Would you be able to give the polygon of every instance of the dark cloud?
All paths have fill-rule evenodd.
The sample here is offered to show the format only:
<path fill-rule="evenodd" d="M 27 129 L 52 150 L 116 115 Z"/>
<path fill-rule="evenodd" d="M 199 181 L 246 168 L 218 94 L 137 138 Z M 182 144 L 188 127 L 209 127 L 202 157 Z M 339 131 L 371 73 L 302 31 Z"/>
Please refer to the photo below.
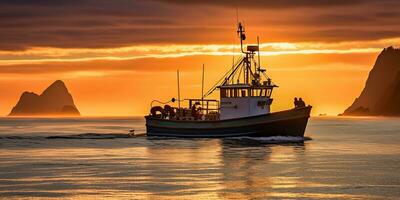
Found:
<path fill-rule="evenodd" d="M 156 0 L 158 1 L 168 3 L 173 3 L 181 5 L 215 5 L 228 7 L 251 8 L 263 8 L 268 9 L 285 8 L 289 8 L 310 7 L 308 8 L 317 7 L 333 7 L 342 6 L 357 5 L 380 2 L 382 3 L 386 0 Z M 391 2 L 394 0 L 389 0 L 386 2 Z"/>
<path fill-rule="evenodd" d="M 358 38 L 382 38 L 399 36 L 396 31 L 388 31 L 389 29 L 398 30 L 400 1 L 387 0 L 355 0 L 351 1 L 343 0 L 334 1 L 322 0 L 311 1 L 300 0 L 264 1 L 259 0 L 237 1 L 223 0 L 219 1 L 203 0 L 185 1 L 181 0 L 156 0 L 150 1 L 128 0 L 56 0 L 1 0 L 0 5 L 0 50 L 17 50 L 40 46 L 55 47 L 82 47 L 91 48 L 124 46 L 147 43 L 230 43 L 235 36 L 233 31 L 235 11 L 231 7 L 240 6 L 242 15 L 252 27 L 257 27 L 268 33 L 275 33 L 274 37 L 270 37 L 270 41 L 280 41 L 284 39 L 295 41 L 313 39 L 324 40 L 348 40 Z M 352 30 L 347 33 L 340 31 L 335 36 L 330 30 Z"/>
<path fill-rule="evenodd" d="M 155 43 L 159 44 L 172 43 L 186 43 L 190 41 L 189 35 L 193 36 L 204 31 L 213 31 L 219 28 L 190 27 L 186 28 L 180 28 L 176 27 L 170 28 L 165 28 L 161 29 L 157 27 L 139 28 L 132 27 L 118 28 L 111 28 L 104 26 L 103 27 L 89 28 L 88 29 L 82 28 L 65 28 L 59 27 L 50 29 L 34 30 L 27 32 L 22 36 L 9 33 L 7 37 L 0 37 L 0 42 L 3 48 L 11 49 L 17 49 L 32 46 L 60 47 L 69 48 L 93 48 L 118 47 L 131 45 Z M 196 42 L 209 42 L 206 35 L 197 37 Z M 6 44 L 10 44 L 10 46 L 7 48 Z M 14 41 L 12 44 L 8 41 Z M 3 34 L 7 34 L 4 31 Z"/>
<path fill-rule="evenodd" d="M 271 25 L 281 25 L 301 27 L 305 27 L 318 26 L 322 28 L 327 27 L 349 27 L 353 29 L 357 28 L 383 26 L 391 27 L 389 28 L 392 29 L 400 28 L 397 22 L 400 21 L 400 14 L 392 13 L 380 13 L 368 15 L 341 14 L 340 14 L 332 13 L 326 14 L 304 15 L 303 17 L 281 18 L 269 18 L 260 20 L 262 24 L 266 26 Z"/>
<path fill-rule="evenodd" d="M 130 72 L 139 71 L 145 72 L 154 71 L 169 71 L 176 72 L 177 67 L 177 63 L 179 63 L 179 69 L 192 69 L 193 65 L 189 65 L 186 63 L 192 63 L 194 58 L 203 61 L 207 59 L 212 61 L 209 56 L 192 56 L 194 57 L 166 58 L 161 59 L 153 58 L 146 58 L 127 60 L 94 60 L 90 61 L 68 62 L 64 62 L 60 61 L 56 62 L 47 62 L 39 64 L 29 64 L 7 65 L 0 66 L 0 75 L 20 75 L 29 74 L 34 75 L 63 73 L 67 73 L 81 71 L 102 71 L 106 72 L 117 71 L 132 71 Z"/>
<path fill-rule="evenodd" d="M 394 30 L 375 30 L 377 31 L 369 30 L 347 29 L 326 29 L 328 30 L 323 30 L 311 32 L 307 34 L 303 37 L 308 38 L 310 39 L 308 40 L 321 40 L 322 36 L 324 40 L 329 41 L 333 41 L 354 40 L 371 40 L 380 39 L 383 37 L 381 36 L 390 37 L 399 37 L 400 35 L 400 29 Z"/>

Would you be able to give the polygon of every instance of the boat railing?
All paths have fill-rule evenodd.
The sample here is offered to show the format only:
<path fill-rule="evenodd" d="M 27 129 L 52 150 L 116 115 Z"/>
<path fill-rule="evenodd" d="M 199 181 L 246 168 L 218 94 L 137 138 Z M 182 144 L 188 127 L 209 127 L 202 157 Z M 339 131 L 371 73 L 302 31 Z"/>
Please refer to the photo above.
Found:
<path fill-rule="evenodd" d="M 188 104 L 180 104 L 184 106 L 182 106 L 177 108 L 175 106 L 176 112 L 176 114 L 173 119 L 178 120 L 198 120 L 196 121 L 203 120 L 218 120 L 219 118 L 219 109 L 220 109 L 218 100 L 210 99 L 184 99 L 184 102 Z"/>
<path fill-rule="evenodd" d="M 218 112 L 219 114 L 219 107 L 220 109 L 219 101 L 214 99 L 186 99 L 184 100 L 188 100 L 189 104 L 189 108 L 193 108 L 191 107 L 195 104 L 199 105 L 201 109 L 199 110 L 203 113 L 201 114 L 208 114 L 211 112 Z"/>
<path fill-rule="evenodd" d="M 218 100 L 212 99 L 182 99 L 178 107 L 168 104 L 174 103 L 178 100 L 173 100 L 166 102 L 159 101 L 154 99 L 151 104 L 151 115 L 157 117 L 166 119 L 181 120 L 218 120 L 219 118 L 220 104 Z M 163 106 L 155 106 L 158 104 Z M 159 112 L 160 114 L 155 113 Z"/>

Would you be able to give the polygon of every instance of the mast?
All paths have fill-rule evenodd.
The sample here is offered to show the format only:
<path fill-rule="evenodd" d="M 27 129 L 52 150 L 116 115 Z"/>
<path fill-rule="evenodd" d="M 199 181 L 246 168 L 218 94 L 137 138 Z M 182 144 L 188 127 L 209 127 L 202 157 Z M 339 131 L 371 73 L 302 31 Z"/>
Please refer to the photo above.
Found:
<path fill-rule="evenodd" d="M 204 68 L 205 70 L 204 65 L 203 63 L 202 70 L 202 87 L 201 91 L 202 89 L 201 97 L 202 103 L 202 107 L 205 107 L 203 106 L 204 94 Z"/>
<path fill-rule="evenodd" d="M 240 38 L 241 49 L 242 53 L 247 53 L 243 51 L 243 40 L 247 39 L 246 38 L 244 28 L 241 23 L 240 21 L 238 24 L 238 28 L 237 32 Z"/>
<path fill-rule="evenodd" d="M 273 87 L 278 87 L 275 85 L 271 85 L 271 80 L 267 75 L 265 69 L 261 68 L 260 38 L 257 35 L 257 44 L 252 45 L 250 44 L 246 45 L 243 41 L 246 40 L 245 30 L 244 26 L 242 22 L 237 21 L 237 33 L 240 40 L 240 50 L 244 55 L 240 56 L 238 59 L 234 60 L 234 51 L 232 62 L 235 62 L 230 70 L 206 92 L 203 96 L 207 96 L 217 89 L 223 86 L 228 86 L 225 88 L 234 88 L 229 85 L 236 85 L 243 84 L 252 87 L 258 88 Z M 266 85 L 265 82 L 262 82 L 264 78 L 267 79 Z"/>
<path fill-rule="evenodd" d="M 249 83 L 249 70 L 248 68 L 250 67 L 249 64 L 251 65 L 251 63 L 249 61 L 249 52 L 243 50 L 243 42 L 246 38 L 244 27 L 243 27 L 241 22 L 238 23 L 238 28 L 237 32 L 239 36 L 240 39 L 241 51 L 243 53 L 247 56 L 245 56 L 244 65 L 245 63 L 244 72 L 244 83 L 247 84 Z"/>
<path fill-rule="evenodd" d="M 180 87 L 179 74 L 179 70 L 177 70 L 177 77 L 178 91 L 178 107 L 180 110 Z"/>
<path fill-rule="evenodd" d="M 259 36 L 257 36 L 257 40 L 258 52 L 258 69 L 262 68 L 261 67 L 260 56 L 260 47 Z M 256 65 L 255 67 L 255 72 L 258 72 L 257 68 L 256 70 Z"/>

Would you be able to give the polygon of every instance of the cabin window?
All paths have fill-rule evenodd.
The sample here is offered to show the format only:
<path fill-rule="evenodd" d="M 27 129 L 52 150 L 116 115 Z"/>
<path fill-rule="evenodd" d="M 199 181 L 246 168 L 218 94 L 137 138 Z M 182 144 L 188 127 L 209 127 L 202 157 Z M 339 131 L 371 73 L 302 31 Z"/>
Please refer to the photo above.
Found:
<path fill-rule="evenodd" d="M 234 93 L 234 97 L 238 97 L 238 89 L 233 89 Z"/>
<path fill-rule="evenodd" d="M 227 90 L 226 89 L 222 89 L 221 88 L 220 93 L 221 98 L 226 98 L 227 96 Z"/>
<path fill-rule="evenodd" d="M 231 97 L 230 90 L 229 89 L 225 89 L 225 93 L 227 98 Z"/>
<path fill-rule="evenodd" d="M 249 89 L 248 92 L 248 96 L 257 97 L 270 97 L 272 92 L 272 89 L 271 88 L 265 89 L 266 88 L 262 89 Z"/>
<path fill-rule="evenodd" d="M 229 88 L 230 89 L 225 88 L 223 89 L 221 87 L 220 91 L 220 94 L 221 98 L 235 98 L 244 97 L 255 96 L 259 96 L 261 92 L 261 89 L 247 89 Z"/>
<path fill-rule="evenodd" d="M 251 92 L 251 96 L 256 97 L 258 97 L 262 95 L 262 90 L 260 89 L 252 89 Z"/>
<path fill-rule="evenodd" d="M 264 90 L 263 89 L 259 89 L 258 95 L 259 94 L 258 96 L 262 97 L 264 93 L 263 92 Z"/>
<path fill-rule="evenodd" d="M 273 89 L 266 89 L 266 96 L 269 97 L 271 96 L 272 90 Z"/>
<path fill-rule="evenodd" d="M 247 90 L 243 90 L 245 89 L 241 90 L 241 97 L 247 97 Z"/>

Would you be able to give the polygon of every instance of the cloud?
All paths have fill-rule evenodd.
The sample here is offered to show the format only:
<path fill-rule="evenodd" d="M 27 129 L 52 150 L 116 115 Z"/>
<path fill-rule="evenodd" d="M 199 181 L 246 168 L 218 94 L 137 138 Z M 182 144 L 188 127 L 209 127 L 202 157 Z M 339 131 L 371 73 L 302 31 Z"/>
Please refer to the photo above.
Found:
<path fill-rule="evenodd" d="M 286 71 L 291 72 L 297 71 L 295 72 L 304 71 L 367 71 L 371 70 L 367 67 L 363 65 L 359 65 L 346 63 L 337 62 L 335 63 L 331 63 L 323 65 L 313 65 L 301 67 L 285 67 L 273 68 L 269 70 L 271 71 L 284 72 Z"/>
<path fill-rule="evenodd" d="M 136 45 L 163 44 L 230 44 L 235 38 L 235 5 L 240 6 L 240 18 L 246 21 L 247 29 L 267 38 L 269 42 L 296 41 L 339 41 L 380 39 L 400 36 L 399 14 L 400 2 L 388 0 L 377 1 L 373 0 L 337 1 L 321 0 L 317 1 L 299 0 L 267 1 L 256 0 L 242 1 L 230 1 L 226 0 L 218 1 L 202 0 L 188 1 L 174 0 L 170 1 L 104 0 L 78 0 L 74 1 L 62 0 L 57 1 L 47 0 L 30 1 L 26 0 L 2 0 L 0 4 L 0 50 L 9 50 L 18 51 L 35 47 L 72 48 L 113 48 Z"/>
<path fill-rule="evenodd" d="M 193 65 L 195 65 L 206 62 L 212 66 L 224 66 L 228 65 L 232 59 L 232 45 L 205 45 L 187 46 L 178 45 L 174 46 L 155 46 L 127 47 L 120 49 L 68 49 L 65 53 L 63 49 L 34 49 L 26 52 L 22 55 L 12 51 L 14 58 L 22 57 L 18 59 L 0 60 L 0 74 L 5 77 L 9 74 L 31 75 L 38 74 L 50 74 L 69 73 L 75 75 L 100 74 L 108 74 L 118 72 L 158 72 L 174 70 L 178 67 L 193 70 Z M 264 59 L 270 60 L 275 60 L 283 59 L 285 62 L 294 58 L 306 57 L 319 58 L 315 61 L 320 64 L 321 60 L 320 57 L 325 55 L 332 57 L 332 55 L 352 57 L 355 55 L 364 55 L 375 54 L 383 49 L 378 47 L 394 40 L 388 41 L 369 41 L 368 44 L 362 42 L 326 43 L 269 43 L 261 44 L 262 49 L 267 51 L 261 54 Z M 49 52 L 58 52 L 59 58 L 52 58 L 45 55 Z M 93 57 L 76 57 L 82 54 L 87 55 L 91 54 Z M 130 56 L 129 52 L 135 52 L 136 56 Z M 0 57 L 4 57 L 4 52 L 0 52 Z M 32 57 L 29 59 L 20 59 L 28 56 Z M 276 70 L 285 70 L 285 68 L 277 68 Z M 314 70 L 314 68 L 310 69 L 305 70 Z M 113 55 L 112 57 L 105 55 Z M 281 62 L 276 63 L 281 65 Z"/>
<path fill-rule="evenodd" d="M 210 45 L 206 44 L 190 45 L 165 45 L 137 45 L 124 47 L 107 48 L 32 48 L 20 51 L 12 51 L 6 50 L 0 51 L 0 66 L 9 65 L 32 64 L 38 64 L 52 62 L 79 62 L 101 60 L 119 61 L 126 60 L 134 60 L 152 58 L 152 59 L 184 57 L 203 56 L 231 56 L 233 49 L 238 57 L 240 45 L 224 44 L 216 44 Z M 400 37 L 389 39 L 350 41 L 333 43 L 329 42 L 283 42 L 261 43 L 261 54 L 265 56 L 288 55 L 321 54 L 341 54 L 364 53 L 373 53 L 381 51 L 381 49 L 394 44 L 400 44 Z"/>
<path fill-rule="evenodd" d="M 249 0 L 245 1 L 241 0 L 217 0 L 219 1 L 211 0 L 159 0 L 157 1 L 168 3 L 173 3 L 181 5 L 211 5 L 231 7 L 248 8 L 261 8 L 272 9 L 281 8 L 316 7 L 321 7 L 342 6 L 355 5 L 368 3 L 373 2 L 378 2 L 375 0 L 355 0 L 351 1 L 345 0 L 337 0 L 333 1 L 329 0 L 315 0 L 311 1 L 309 0 L 282 0 L 278 1 L 266 0 Z"/>

